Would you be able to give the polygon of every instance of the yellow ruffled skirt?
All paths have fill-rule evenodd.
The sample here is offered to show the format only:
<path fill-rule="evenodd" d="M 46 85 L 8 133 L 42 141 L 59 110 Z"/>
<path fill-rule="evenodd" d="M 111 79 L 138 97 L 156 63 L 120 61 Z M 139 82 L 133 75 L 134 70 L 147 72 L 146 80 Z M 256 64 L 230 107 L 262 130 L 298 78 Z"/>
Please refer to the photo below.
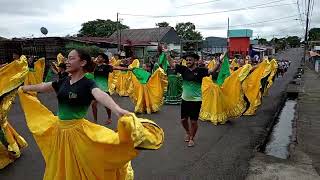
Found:
<path fill-rule="evenodd" d="M 167 88 L 168 83 L 166 74 L 162 68 L 158 68 L 152 75 L 148 81 L 147 84 L 141 84 L 133 74 L 132 77 L 132 82 L 129 89 L 129 94 L 130 98 L 134 104 L 135 106 L 135 112 L 138 113 L 145 113 L 151 114 L 151 113 L 159 111 L 164 102 L 164 94 Z"/>
<path fill-rule="evenodd" d="M 247 76 L 252 68 L 251 65 L 245 65 L 245 66 L 232 73 L 223 83 L 222 87 L 218 86 L 217 84 L 213 82 L 211 77 L 207 77 L 203 78 L 202 87 L 202 104 L 199 116 L 201 120 L 206 121 L 211 121 L 214 125 L 221 124 L 225 124 L 229 118 L 235 118 L 241 116 L 244 111 L 246 107 L 246 103 L 244 100 L 244 95 L 241 87 L 241 83 Z"/>
<path fill-rule="evenodd" d="M 227 105 L 225 101 L 225 98 L 222 92 L 220 87 L 215 83 L 213 82 L 211 77 L 204 77 L 202 81 L 202 103 L 199 118 L 204 121 L 209 121 L 216 125 L 219 123 L 224 124 L 228 116 L 226 111 L 227 107 L 226 108 Z"/>
<path fill-rule="evenodd" d="M 264 90 L 264 94 L 262 95 L 267 96 L 269 94 L 269 90 L 273 84 L 273 82 L 275 78 L 275 76 L 277 72 L 278 65 L 276 60 L 274 59 L 270 61 L 271 70 L 270 75 L 268 78 L 268 83 Z"/>
<path fill-rule="evenodd" d="M 248 101 L 249 101 L 250 105 L 249 107 L 243 115 L 255 115 L 256 111 L 261 104 L 262 94 L 260 89 L 261 87 L 261 79 L 265 77 L 269 74 L 271 70 L 269 62 L 265 60 L 266 61 L 261 62 L 255 70 L 244 80 L 242 84 L 242 88 Z"/>
<path fill-rule="evenodd" d="M 27 146 L 27 142 L 20 136 L 10 124 L 8 118 L 8 114 L 11 107 L 16 96 L 16 90 L 13 90 L 24 82 L 25 77 L 28 73 L 28 69 L 27 62 L 25 56 L 21 56 L 20 60 L 15 60 L 9 64 L 4 67 L 0 68 L 0 169 L 2 169 L 12 162 L 16 159 L 20 157 L 21 153 L 21 149 Z"/>
<path fill-rule="evenodd" d="M 108 84 L 108 86 L 109 90 L 108 90 L 110 94 L 114 94 L 115 93 L 116 85 L 118 81 L 119 73 L 122 73 L 119 71 L 115 71 L 111 73 L 109 73 Z"/>
<path fill-rule="evenodd" d="M 138 155 L 138 149 L 157 149 L 161 147 L 164 139 L 164 131 L 153 122 L 149 120 L 137 118 L 133 113 L 122 117 L 118 121 L 118 128 L 116 132 L 107 128 L 90 122 L 84 119 L 62 121 L 55 116 L 45 107 L 41 104 L 37 98 L 19 91 L 20 101 L 25 114 L 27 124 L 35 139 L 40 149 L 46 164 L 45 174 L 43 179 L 50 180 L 56 179 L 77 180 L 128 180 L 133 179 L 133 171 L 131 167 L 130 161 Z"/>
<path fill-rule="evenodd" d="M 112 83 L 116 85 L 110 85 L 112 86 L 110 87 L 115 86 L 115 92 L 120 96 L 129 96 L 128 90 L 130 85 L 131 80 L 132 72 L 128 71 L 118 71 L 118 73 L 116 73 L 117 82 Z M 114 73 L 117 72 L 116 70 Z"/>

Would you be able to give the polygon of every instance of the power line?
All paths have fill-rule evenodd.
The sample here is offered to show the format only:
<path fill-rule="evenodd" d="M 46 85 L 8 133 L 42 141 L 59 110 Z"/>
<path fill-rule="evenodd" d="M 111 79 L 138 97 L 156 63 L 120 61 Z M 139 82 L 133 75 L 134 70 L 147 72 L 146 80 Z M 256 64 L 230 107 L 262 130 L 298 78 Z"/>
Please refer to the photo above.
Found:
<path fill-rule="evenodd" d="M 297 9 L 299 13 L 299 18 L 300 24 L 302 28 L 302 34 L 304 31 L 303 18 L 302 19 L 303 10 L 301 14 L 301 10 L 299 0 L 296 1 L 297 5 Z"/>
<path fill-rule="evenodd" d="M 211 0 L 213 1 L 209 1 L 197 3 L 189 4 L 176 7 L 177 8 L 187 7 L 197 5 L 201 5 L 215 2 L 222 1 L 220 0 Z"/>
<path fill-rule="evenodd" d="M 261 21 L 251 23 L 243 24 L 231 25 L 230 27 L 246 26 L 250 26 L 252 25 L 264 23 L 268 22 L 272 22 L 281 20 L 291 18 L 299 16 L 297 15 L 290 15 L 292 16 L 288 16 L 280 18 L 273 19 Z M 214 29 L 225 28 L 225 26 L 222 26 L 218 27 L 199 27 L 196 29 Z"/>
<path fill-rule="evenodd" d="M 310 16 L 309 27 L 311 24 L 313 14 L 314 0 L 310 0 L 313 2 L 311 2 L 312 6 L 311 4 Z"/>
<path fill-rule="evenodd" d="M 197 16 L 206 15 L 223 13 L 228 12 L 240 11 L 244 10 L 248 10 L 264 8 L 275 7 L 283 6 L 295 4 L 295 3 L 280 4 L 274 5 L 270 5 L 268 4 L 272 4 L 283 1 L 284 0 L 276 0 L 278 1 L 274 1 L 257 5 L 240 8 L 233 9 L 229 10 L 217 11 L 204 13 L 190 14 L 171 15 L 167 15 L 157 16 L 152 15 L 134 14 L 128 14 L 126 13 L 122 14 L 122 13 L 119 15 L 130 16 L 142 17 L 159 18 L 163 18 L 176 17 L 180 17 Z"/>
<path fill-rule="evenodd" d="M 296 1 L 297 5 L 297 8 L 300 15 L 299 18 L 300 16 L 300 21 L 302 24 L 302 18 L 301 14 L 303 14 L 301 12 L 299 0 Z"/>

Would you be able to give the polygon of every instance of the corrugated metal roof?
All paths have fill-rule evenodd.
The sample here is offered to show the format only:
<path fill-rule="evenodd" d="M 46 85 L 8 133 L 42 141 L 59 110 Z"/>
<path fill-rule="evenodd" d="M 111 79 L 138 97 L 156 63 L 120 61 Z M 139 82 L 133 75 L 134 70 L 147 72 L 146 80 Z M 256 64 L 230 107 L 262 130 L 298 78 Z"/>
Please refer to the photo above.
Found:
<path fill-rule="evenodd" d="M 83 42 L 96 43 L 103 43 L 116 44 L 116 43 L 107 38 L 103 37 L 68 37 L 70 38 L 65 38 L 67 39 L 75 41 Z"/>
<path fill-rule="evenodd" d="M 145 43 L 161 41 L 164 36 L 169 32 L 172 27 L 162 27 L 158 28 L 154 28 L 138 29 L 127 29 L 121 30 L 121 42 L 130 42 L 133 44 L 145 44 Z M 117 32 L 116 32 L 112 34 L 108 39 L 112 41 L 117 42 L 118 36 Z"/>

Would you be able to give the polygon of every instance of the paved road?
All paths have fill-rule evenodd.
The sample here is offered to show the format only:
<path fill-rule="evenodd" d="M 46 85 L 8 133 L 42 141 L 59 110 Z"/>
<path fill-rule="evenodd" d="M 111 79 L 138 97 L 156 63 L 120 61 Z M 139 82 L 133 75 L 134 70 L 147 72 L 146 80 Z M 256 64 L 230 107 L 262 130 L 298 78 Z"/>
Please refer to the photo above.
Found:
<path fill-rule="evenodd" d="M 133 167 L 135 171 L 135 178 L 139 180 L 164 179 L 230 179 L 244 179 L 247 173 L 250 159 L 253 155 L 257 145 L 261 143 L 266 133 L 266 128 L 268 124 L 273 117 L 280 103 L 282 95 L 286 85 L 291 79 L 298 65 L 302 55 L 302 49 L 291 49 L 286 52 L 279 54 L 279 58 L 288 58 L 293 62 L 289 72 L 282 78 L 277 79 L 272 88 L 268 97 L 264 98 L 262 107 L 258 111 L 256 116 L 250 117 L 243 117 L 233 120 L 225 125 L 215 126 L 206 122 L 201 122 L 199 126 L 199 132 L 196 138 L 196 146 L 192 148 L 188 148 L 183 140 L 184 133 L 179 121 L 180 113 L 179 106 L 164 105 L 159 113 L 148 115 L 142 115 L 156 121 L 165 131 L 165 142 L 162 148 L 157 151 L 143 151 L 133 162 Z M 17 101 L 9 116 L 14 127 L 29 142 L 29 147 L 23 151 L 23 156 L 13 164 L 0 171 L 0 180 L 9 180 L 27 179 L 38 180 L 42 178 L 44 170 L 44 163 L 40 152 L 27 128 L 21 108 L 17 99 Z M 55 111 L 58 106 L 53 94 L 39 96 L 41 100 L 50 110 Z M 113 97 L 123 107 L 133 110 L 133 107 L 128 98 Z M 100 116 L 100 124 L 105 113 L 100 106 L 99 118 Z M 91 112 L 87 118 L 92 119 Z M 114 128 L 116 124 L 113 124 L 109 127 Z"/>

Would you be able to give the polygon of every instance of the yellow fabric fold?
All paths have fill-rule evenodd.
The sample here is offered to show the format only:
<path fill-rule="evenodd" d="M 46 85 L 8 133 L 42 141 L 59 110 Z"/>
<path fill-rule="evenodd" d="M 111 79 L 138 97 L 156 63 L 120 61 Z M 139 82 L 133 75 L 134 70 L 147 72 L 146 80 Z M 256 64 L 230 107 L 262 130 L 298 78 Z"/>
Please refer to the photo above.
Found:
<path fill-rule="evenodd" d="M 160 148 L 164 140 L 164 134 L 163 130 L 151 121 L 138 118 L 133 114 L 131 114 L 121 117 L 118 121 L 117 133 L 107 128 L 90 122 L 84 119 L 61 121 L 49 111 L 46 107 L 42 105 L 36 97 L 23 93 L 20 89 L 19 93 L 20 101 L 26 117 L 27 124 L 37 143 L 46 162 L 46 168 L 44 178 L 46 180 L 58 179 L 75 180 L 96 180 L 105 179 L 112 180 L 133 179 L 133 171 L 131 167 L 130 161 L 138 155 L 136 148 L 156 149 Z"/>
<path fill-rule="evenodd" d="M 213 69 L 214 68 L 216 63 L 215 59 L 211 60 L 207 66 L 208 69 Z"/>
<path fill-rule="evenodd" d="M 20 59 L 16 60 L 5 66 L 0 69 L 0 96 L 11 91 L 16 88 L 24 82 L 25 78 L 28 73 L 28 67 L 27 60 L 25 56 L 21 56 Z"/>
<path fill-rule="evenodd" d="M 21 153 L 20 149 L 27 147 L 27 143 L 24 138 L 19 135 L 13 128 L 8 121 L 8 117 L 7 117 L 16 95 L 16 90 L 14 90 L 9 93 L 2 96 L 4 96 L 5 97 L 1 97 L 0 108 L 0 132 L 1 130 L 4 136 L 4 137 L 3 141 L 0 141 L 0 169 L 2 169 L 12 162 L 16 159 L 20 157 Z M 2 142 L 5 141 L 5 143 Z"/>
<path fill-rule="evenodd" d="M 55 65 L 56 69 L 58 69 L 58 65 L 62 63 L 65 63 L 65 58 L 60 52 L 57 56 L 57 62 L 53 62 L 55 61 L 51 62 Z"/>
<path fill-rule="evenodd" d="M 158 68 L 152 75 L 148 81 L 147 84 L 141 84 L 133 74 L 132 77 L 132 83 L 130 84 L 129 91 L 129 96 L 135 106 L 135 112 L 138 113 L 145 113 L 151 114 L 151 113 L 159 111 L 164 101 L 164 92 L 166 91 L 168 83 L 166 74 L 162 68 Z"/>
<path fill-rule="evenodd" d="M 131 69 L 140 67 L 140 61 L 138 59 L 134 59 L 132 63 L 130 64 L 128 68 Z"/>
<path fill-rule="evenodd" d="M 187 63 L 185 59 L 182 59 L 181 64 L 181 65 L 186 66 L 187 66 Z"/>

